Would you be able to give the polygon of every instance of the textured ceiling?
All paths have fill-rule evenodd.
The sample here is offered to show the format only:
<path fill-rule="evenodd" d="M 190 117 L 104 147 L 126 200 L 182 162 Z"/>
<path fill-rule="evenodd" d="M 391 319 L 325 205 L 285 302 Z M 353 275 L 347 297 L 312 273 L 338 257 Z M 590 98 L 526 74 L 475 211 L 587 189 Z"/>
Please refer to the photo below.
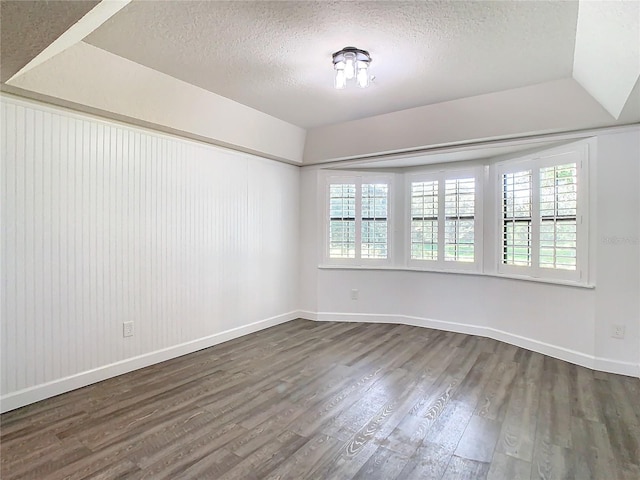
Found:
<path fill-rule="evenodd" d="M 0 5 L 0 17 L 1 21 L 0 36 L 0 81 L 5 82 L 48 46 L 70 27 L 100 2 L 93 0 L 73 0 L 52 2 L 39 0 L 33 1 L 17 1 L 1 0 Z"/>
<path fill-rule="evenodd" d="M 337 123 L 394 111 L 571 77 L 572 73 L 578 2 L 452 2 L 332 2 L 326 1 L 248 2 L 194 1 L 167 2 L 135 0 L 85 39 L 90 44 L 305 128 Z M 377 77 L 369 89 L 350 88 L 340 91 L 333 90 L 331 52 L 349 45 L 369 50 L 373 58 L 371 72 Z"/>

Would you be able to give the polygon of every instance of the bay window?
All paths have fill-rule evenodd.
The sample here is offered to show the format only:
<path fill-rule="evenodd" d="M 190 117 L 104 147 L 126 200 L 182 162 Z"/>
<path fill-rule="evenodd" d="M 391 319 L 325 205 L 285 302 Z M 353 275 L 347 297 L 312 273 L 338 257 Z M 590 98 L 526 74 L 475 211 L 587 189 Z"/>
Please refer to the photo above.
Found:
<path fill-rule="evenodd" d="M 412 168 L 390 174 L 359 172 L 348 175 L 327 175 L 325 203 L 328 213 L 325 217 L 324 264 L 447 272 L 462 272 L 590 286 L 588 264 L 588 164 L 590 143 L 586 141 L 515 159 L 479 162 L 468 168 L 453 164 L 419 170 Z"/>

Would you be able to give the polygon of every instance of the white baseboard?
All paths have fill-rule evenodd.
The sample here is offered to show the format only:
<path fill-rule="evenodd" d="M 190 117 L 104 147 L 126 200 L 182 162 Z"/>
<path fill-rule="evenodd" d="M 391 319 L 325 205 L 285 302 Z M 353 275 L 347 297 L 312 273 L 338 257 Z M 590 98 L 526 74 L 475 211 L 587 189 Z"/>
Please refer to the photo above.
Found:
<path fill-rule="evenodd" d="M 611 359 L 600 357 L 594 357 L 594 370 L 618 374 L 640 378 L 640 364 L 636 364 L 629 362 L 623 362 Z"/>
<path fill-rule="evenodd" d="M 467 334 L 491 338 L 594 370 L 601 371 L 635 377 L 640 377 L 640 364 L 598 357 L 526 337 L 521 336 L 490 327 L 443 321 L 413 316 L 394 314 L 374 314 L 300 311 L 299 316 L 305 319 L 317 321 L 334 321 L 403 324 Z"/>
<path fill-rule="evenodd" d="M 126 373 L 190 353 L 283 323 L 299 318 L 316 321 L 333 321 L 402 324 L 481 336 L 498 340 L 595 370 L 636 377 L 640 377 L 640 365 L 632 363 L 597 357 L 489 327 L 450 322 L 405 315 L 314 312 L 301 310 L 290 312 L 181 344 L 127 359 L 94 369 L 11 393 L 0 397 L 0 412 L 3 413 L 48 398 Z"/>
<path fill-rule="evenodd" d="M 120 361 L 67 377 L 7 394 L 7 395 L 0 397 L 0 412 L 3 413 L 48 398 L 123 374 L 197 351 L 298 318 L 301 312 L 294 311 L 272 317 L 246 325 L 177 345 Z"/>

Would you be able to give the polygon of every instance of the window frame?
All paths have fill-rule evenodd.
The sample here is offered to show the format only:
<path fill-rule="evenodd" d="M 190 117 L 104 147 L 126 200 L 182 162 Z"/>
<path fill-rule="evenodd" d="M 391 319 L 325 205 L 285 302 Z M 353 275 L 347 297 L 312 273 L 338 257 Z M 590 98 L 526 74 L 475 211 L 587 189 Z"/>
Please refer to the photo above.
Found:
<path fill-rule="evenodd" d="M 497 275 L 503 276 L 555 281 L 562 281 L 585 285 L 589 283 L 588 265 L 589 259 L 589 160 L 588 143 L 544 152 L 544 155 L 531 155 L 519 159 L 497 163 L 492 177 L 496 192 L 495 201 L 496 229 L 495 254 Z M 540 216 L 540 170 L 547 167 L 576 163 L 577 200 L 576 205 L 576 270 L 540 267 L 540 234 L 542 222 Z M 503 193 L 502 178 L 504 174 L 531 170 L 532 179 L 531 212 L 531 266 L 504 264 L 502 260 L 503 248 Z"/>
<path fill-rule="evenodd" d="M 406 209 L 404 230 L 405 234 L 405 263 L 409 268 L 427 271 L 450 272 L 460 272 L 481 273 L 483 268 L 484 249 L 483 244 L 483 188 L 484 184 L 483 167 L 481 165 L 467 168 L 450 168 L 445 170 L 417 171 L 406 174 L 405 178 L 404 193 Z M 468 262 L 445 260 L 445 227 L 446 223 L 445 206 L 446 184 L 447 180 L 465 179 L 463 178 L 474 178 L 475 182 L 474 195 L 474 262 Z M 411 208 L 412 184 L 416 182 L 428 182 L 430 181 L 438 181 L 438 213 L 437 217 L 438 231 L 437 249 L 438 255 L 436 260 L 426 259 L 411 259 L 411 231 L 413 218 Z"/>
<path fill-rule="evenodd" d="M 363 174 L 355 173 L 353 174 L 338 175 L 330 174 L 325 177 L 322 201 L 324 205 L 323 212 L 324 233 L 323 248 L 323 264 L 331 266 L 350 266 L 354 267 L 361 266 L 373 267 L 378 266 L 389 266 L 393 264 L 394 257 L 393 252 L 393 224 L 394 220 L 393 201 L 394 191 L 393 176 L 388 174 Z M 361 254 L 362 238 L 362 184 L 382 183 L 387 185 L 387 257 L 383 259 L 377 258 L 362 258 Z M 356 188 L 355 201 L 355 258 L 336 258 L 330 257 L 330 186 L 336 184 L 355 184 Z"/>

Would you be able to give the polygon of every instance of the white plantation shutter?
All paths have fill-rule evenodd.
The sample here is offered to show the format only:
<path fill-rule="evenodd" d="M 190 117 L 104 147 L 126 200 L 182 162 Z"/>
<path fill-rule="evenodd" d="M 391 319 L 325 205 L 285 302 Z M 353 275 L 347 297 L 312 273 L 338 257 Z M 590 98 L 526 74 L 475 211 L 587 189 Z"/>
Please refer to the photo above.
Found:
<path fill-rule="evenodd" d="M 587 257 L 587 238 L 588 232 L 582 222 L 581 210 L 586 210 L 586 193 L 586 181 L 583 189 L 581 182 L 586 180 L 584 169 L 587 153 L 586 148 L 510 164 L 504 164 L 499 167 L 499 181 L 501 194 L 500 230 L 501 240 L 498 273 L 524 275 L 539 278 L 561 279 L 576 281 L 582 279 L 581 259 L 586 265 Z"/>
<path fill-rule="evenodd" d="M 329 258 L 355 258 L 355 243 L 356 219 L 355 215 L 356 205 L 356 186 L 354 183 L 330 184 L 329 190 Z"/>
<path fill-rule="evenodd" d="M 575 270 L 577 266 L 577 172 L 576 163 L 546 167 L 540 169 L 540 238 L 539 261 L 540 267 Z"/>
<path fill-rule="evenodd" d="M 502 174 L 502 188 L 503 192 L 502 205 L 503 220 L 502 237 L 502 263 L 508 265 L 522 265 L 531 266 L 532 214 L 532 202 L 533 182 L 531 169 L 517 172 Z"/>
<path fill-rule="evenodd" d="M 415 182 L 411 184 L 411 258 L 422 260 L 437 260 L 438 256 L 438 180 L 433 181 Z"/>
<path fill-rule="evenodd" d="M 388 185 L 383 183 L 371 184 L 366 183 L 361 185 L 361 191 L 362 195 L 361 200 L 362 209 L 361 216 L 361 258 L 383 259 L 387 259 L 388 231 L 387 217 L 388 215 Z"/>
<path fill-rule="evenodd" d="M 445 261 L 473 262 L 475 257 L 474 253 L 475 207 L 475 178 L 462 178 L 460 179 L 446 179 L 445 184 L 445 242 L 444 255 Z"/>
<path fill-rule="evenodd" d="M 478 185 L 481 169 L 471 169 L 411 175 L 407 187 L 410 191 L 409 264 L 414 267 L 447 270 L 454 269 L 479 270 L 480 264 L 476 255 L 479 250 L 479 242 L 481 225 L 479 219 Z"/>
<path fill-rule="evenodd" d="M 353 176 L 351 177 L 328 177 L 328 245 L 325 258 L 327 262 L 348 265 L 357 265 L 361 260 L 369 264 L 385 262 L 389 259 L 389 193 L 391 181 L 389 176 L 362 177 Z"/>

